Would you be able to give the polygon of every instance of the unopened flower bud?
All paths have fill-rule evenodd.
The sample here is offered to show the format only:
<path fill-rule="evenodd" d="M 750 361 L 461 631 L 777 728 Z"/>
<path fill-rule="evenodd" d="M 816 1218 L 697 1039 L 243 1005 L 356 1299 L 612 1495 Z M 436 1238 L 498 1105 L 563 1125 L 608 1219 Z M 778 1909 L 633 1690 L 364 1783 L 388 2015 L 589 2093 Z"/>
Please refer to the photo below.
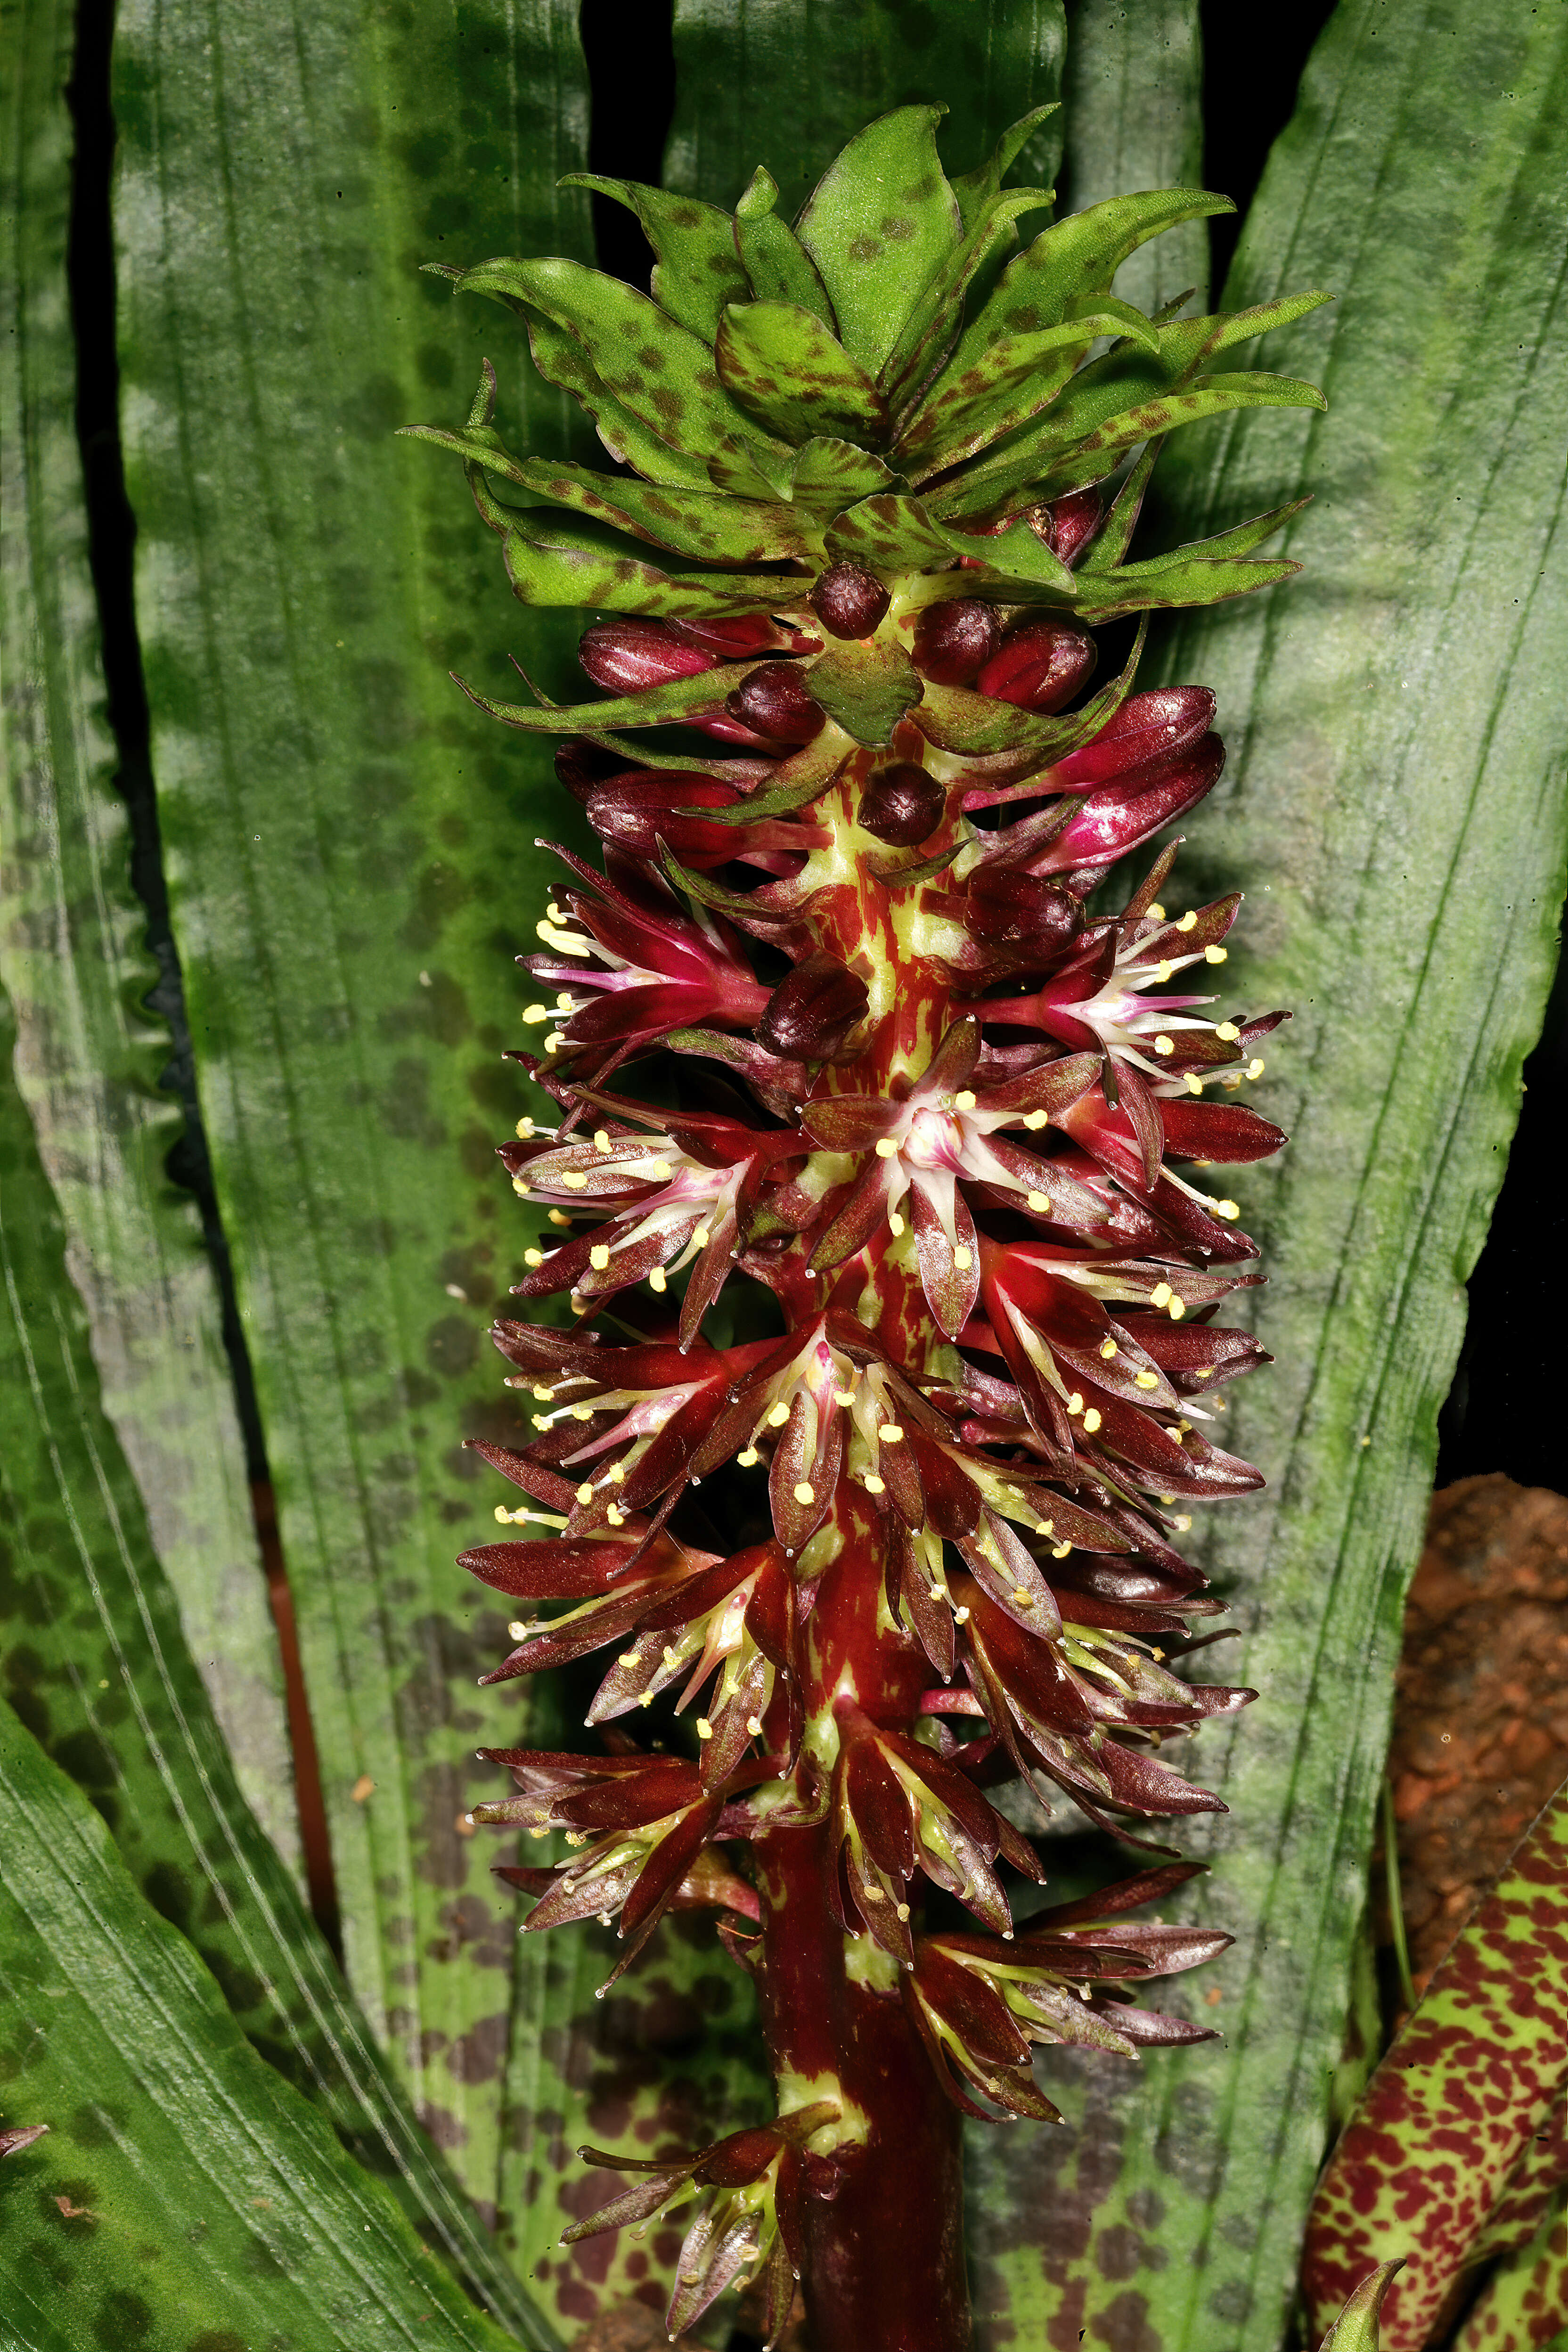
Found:
<path fill-rule="evenodd" d="M 897 847 L 912 846 L 925 840 L 942 821 L 947 796 L 942 782 L 923 767 L 910 761 L 896 761 L 872 771 L 860 795 L 857 814 L 859 825 L 880 840 Z"/>
<path fill-rule="evenodd" d="M 1070 565 L 1098 528 L 1102 510 L 1099 492 L 1092 488 L 1078 491 L 1030 511 L 1029 524 L 1063 562 Z"/>
<path fill-rule="evenodd" d="M 859 639 L 869 635 L 883 619 L 889 606 L 889 593 L 873 573 L 854 562 L 839 561 L 821 575 L 807 599 L 827 632 L 838 639 Z"/>
<path fill-rule="evenodd" d="M 584 796 L 588 821 L 601 839 L 657 865 L 660 838 L 688 863 L 724 862 L 734 856 L 737 845 L 733 829 L 686 813 L 692 809 L 728 809 L 743 797 L 734 786 L 700 773 L 668 770 L 653 772 L 629 772 L 593 784 Z"/>
<path fill-rule="evenodd" d="M 826 714 L 807 691 L 796 668 L 788 663 L 775 662 L 759 665 L 725 700 L 729 714 L 755 733 L 780 743 L 804 743 L 813 740 L 825 723 Z"/>
<path fill-rule="evenodd" d="M 915 631 L 911 654 L 917 670 L 934 684 L 968 685 L 997 651 L 1001 639 L 1001 628 L 993 606 L 978 599 L 958 599 L 933 604 L 922 614 Z"/>
<path fill-rule="evenodd" d="M 1081 928 L 1084 916 L 1080 900 L 1066 887 L 1023 872 L 981 866 L 970 877 L 965 910 L 966 927 L 975 938 L 989 942 L 1026 941 L 1032 949 L 1054 949 L 1066 944 Z"/>
<path fill-rule="evenodd" d="M 592 682 L 616 695 L 634 692 L 701 673 L 715 666 L 718 656 L 676 635 L 670 628 L 656 621 L 627 619 L 598 624 L 587 630 L 579 643 L 578 658 Z"/>
<path fill-rule="evenodd" d="M 677 637 L 710 651 L 724 660 L 736 660 L 773 649 L 804 652 L 817 649 L 817 642 L 802 632 L 778 625 L 763 613 L 740 615 L 686 618 L 667 625 Z"/>
<path fill-rule="evenodd" d="M 794 970 L 777 987 L 758 1021 L 757 1034 L 765 1048 L 784 1058 L 814 1061 L 832 1058 L 840 1051 L 850 1031 L 866 1013 L 869 994 L 865 981 L 831 956 L 819 950 Z"/>
<path fill-rule="evenodd" d="M 1093 640 L 1079 631 L 1047 620 L 1030 620 L 1012 630 L 974 681 L 979 693 L 1007 701 L 1031 712 L 1045 713 L 1060 709 L 1093 672 L 1098 655 Z"/>

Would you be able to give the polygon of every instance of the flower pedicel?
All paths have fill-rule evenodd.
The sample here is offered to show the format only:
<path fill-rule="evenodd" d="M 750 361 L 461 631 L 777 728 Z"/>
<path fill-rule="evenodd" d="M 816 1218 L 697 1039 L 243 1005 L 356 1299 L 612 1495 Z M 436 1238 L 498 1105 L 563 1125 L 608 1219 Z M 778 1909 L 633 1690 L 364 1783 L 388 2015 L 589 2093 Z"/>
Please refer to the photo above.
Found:
<path fill-rule="evenodd" d="M 1216 999 L 1237 899 L 1168 912 L 1169 845 L 1112 913 L 1098 886 L 1213 788 L 1224 760 L 1205 689 L 1133 690 L 1144 620 L 1120 672 L 1093 689 L 1104 625 L 1264 587 L 1296 568 L 1253 555 L 1291 508 L 1163 556 L 1129 561 L 1134 522 L 1162 436 L 1186 422 L 1256 404 L 1321 405 L 1310 385 L 1226 366 L 1230 350 L 1326 299 L 1310 293 L 1232 317 L 1144 316 L 1109 292 L 1120 262 L 1153 234 L 1229 204 L 1190 190 L 1129 195 L 1021 237 L 1049 193 L 1002 185 L 1038 113 L 960 180 L 942 173 L 935 107 L 908 106 L 871 124 L 836 160 L 792 228 L 760 170 L 731 215 L 666 191 L 589 179 L 637 213 L 657 255 L 650 298 L 567 259 L 501 259 L 444 273 L 519 313 L 538 368 L 590 412 L 619 474 L 510 454 L 496 429 L 490 370 L 462 431 L 419 430 L 458 455 L 520 599 L 620 614 L 586 630 L 582 666 L 605 698 L 566 709 L 474 698 L 507 726 L 565 736 L 557 764 L 605 847 L 602 875 L 573 858 L 540 927 L 524 1064 L 561 1112 L 502 1147 L 516 1193 L 547 1217 L 516 1291 L 564 1299 L 568 1324 L 497 1323 L 532 1439 L 479 1449 L 524 1500 L 497 1518 L 555 1530 L 479 1546 L 464 1563 L 521 1610 L 495 1684 L 605 1651 L 588 1755 L 493 1748 L 517 1790 L 474 1818 L 567 1835 L 563 1863 L 500 1873 L 540 1897 L 527 1927 L 613 1917 L 630 1963 L 671 1904 L 714 1906 L 724 1945 L 756 1977 L 778 2113 L 710 2147 L 637 2160 L 584 2151 L 634 2183 L 568 2235 L 645 2221 L 696 2197 L 667 2324 L 686 2328 L 728 2284 L 758 2277 L 771 2340 L 803 2280 L 816 2352 L 964 2345 L 959 2116 L 1053 2116 L 1029 2067 L 1036 2042 L 1119 2055 L 1204 2035 L 1143 2000 L 1148 1982 L 1211 1958 L 1226 1937 L 1136 1916 L 1193 1874 L 1173 1863 L 1015 1921 L 1007 1886 L 1044 1880 L 1036 1852 L 991 1795 L 1016 1776 L 1125 1835 L 1216 1804 L 1164 1748 L 1251 1696 L 1172 1671 L 1215 1604 L 1173 1540 L 1203 1506 L 1260 1484 L 1215 1438 L 1216 1390 L 1267 1359 L 1219 1315 L 1257 1256 L 1210 1171 L 1272 1153 L 1281 1135 L 1238 1097 L 1279 1014 L 1226 1017 Z M 648 1710 L 668 1695 L 684 1728 L 659 1747 Z"/>

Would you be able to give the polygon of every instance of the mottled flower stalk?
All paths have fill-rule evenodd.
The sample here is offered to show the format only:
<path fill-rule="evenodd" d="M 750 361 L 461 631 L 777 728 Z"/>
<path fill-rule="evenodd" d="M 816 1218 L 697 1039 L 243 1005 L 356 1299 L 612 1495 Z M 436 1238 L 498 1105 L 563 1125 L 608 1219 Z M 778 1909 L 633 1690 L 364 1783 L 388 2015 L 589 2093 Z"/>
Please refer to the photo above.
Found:
<path fill-rule="evenodd" d="M 671 1905 L 713 1906 L 723 1945 L 756 1978 L 778 2108 L 709 2148 L 590 2158 L 634 2182 L 570 2236 L 696 2204 L 667 2317 L 673 2334 L 734 2281 L 758 2276 L 771 2338 L 803 2279 L 816 2352 L 946 2352 L 967 2342 L 959 2161 L 960 2115 L 1053 2116 L 1030 2072 L 1032 2044 L 1069 2042 L 1119 2056 L 1204 2035 L 1138 2000 L 1142 1984 L 1209 1958 L 1226 1938 L 1132 1916 L 1192 1874 L 1164 1863 L 1078 1903 L 1040 1905 L 1046 1870 L 997 1789 L 1019 1780 L 1120 1836 L 1217 1804 L 1163 1750 L 1250 1696 L 1172 1670 L 1215 1604 L 1173 1540 L 1203 1506 L 1260 1483 L 1214 1440 L 1220 1384 L 1266 1360 L 1249 1335 L 1214 1319 L 1257 1255 L 1209 1170 L 1271 1153 L 1280 1135 L 1237 1098 L 1278 1015 L 1226 1017 L 1216 997 L 1237 902 L 1167 910 L 1172 844 L 1121 898 L 1098 886 L 1211 790 L 1224 760 L 1203 688 L 1132 691 L 1143 626 L 1118 674 L 1092 693 L 1104 624 L 1262 587 L 1294 567 L 1249 560 L 1284 511 L 1161 558 L 1127 560 L 1159 436 L 1193 417 L 1320 396 L 1280 378 L 1210 373 L 1215 355 L 1321 298 L 1232 318 L 1145 320 L 1108 290 L 1136 244 L 1226 201 L 1184 190 L 1103 204 L 1021 245 L 1015 223 L 1050 196 L 1001 184 L 1037 116 L 951 184 L 933 146 L 939 109 L 907 107 L 872 125 L 835 163 L 792 230 L 760 172 L 731 215 L 658 191 L 595 181 L 637 210 L 658 254 L 652 299 L 567 261 L 494 261 L 456 277 L 520 311 L 539 368 L 587 406 L 621 474 L 510 456 L 495 431 L 489 371 L 465 430 L 424 435 L 458 451 L 519 597 L 624 614 L 587 629 L 582 664 L 609 699 L 566 708 L 480 702 L 510 726 L 566 735 L 558 765 L 605 846 L 603 876 L 573 858 L 541 924 L 525 1065 L 561 1113 L 502 1147 L 517 1194 L 545 1217 L 516 1292 L 565 1299 L 568 1322 L 497 1324 L 533 1437 L 479 1449 L 525 1499 L 497 1518 L 551 1531 L 479 1547 L 465 1565 L 521 1606 L 497 1683 L 606 1650 L 587 1755 L 494 1748 L 518 1791 L 474 1818 L 566 1835 L 563 1860 L 500 1874 L 538 1896 L 530 1931 L 594 1916 L 617 1920 L 627 1966 Z"/>

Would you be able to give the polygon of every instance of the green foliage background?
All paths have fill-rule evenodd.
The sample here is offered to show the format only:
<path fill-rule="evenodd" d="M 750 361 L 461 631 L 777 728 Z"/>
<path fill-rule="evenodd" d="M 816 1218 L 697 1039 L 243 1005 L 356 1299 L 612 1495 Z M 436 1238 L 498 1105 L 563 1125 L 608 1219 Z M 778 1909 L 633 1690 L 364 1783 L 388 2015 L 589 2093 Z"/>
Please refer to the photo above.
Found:
<path fill-rule="evenodd" d="M 2 11 L 5 457 L 1 965 L 12 1047 L 0 1106 L 0 2126 L 48 2120 L 49 2137 L 0 2166 L 0 2271 L 18 2351 L 501 2340 L 540 2347 L 639 2287 L 651 2294 L 673 2247 L 558 2248 L 578 2139 L 701 2135 L 764 2112 L 746 1987 L 703 1937 L 671 1928 L 611 2001 L 592 1936 L 516 1943 L 514 1907 L 460 1826 L 479 1738 L 550 1740 L 556 1701 L 474 1691 L 500 1620 L 451 1564 L 491 1498 L 458 1449 L 463 1433 L 506 1433 L 486 1314 L 533 1238 L 490 1147 L 516 1116 L 512 956 L 531 940 L 549 862 L 533 845 L 572 825 L 547 754 L 479 719 L 446 681 L 504 690 L 515 656 L 566 690 L 574 631 L 514 606 L 447 469 L 392 428 L 462 420 L 482 349 L 512 446 L 586 456 L 584 429 L 488 305 L 454 305 L 424 260 L 591 255 L 587 72 L 565 1 L 321 5 L 289 16 L 125 1 L 115 23 L 113 201 L 123 456 L 162 873 L 320 1756 L 342 1927 L 342 1970 L 302 1899 L 280 1673 L 212 1261 L 187 1195 L 122 785 L 135 765 L 124 699 L 108 710 L 81 456 L 68 263 L 74 13 L 47 0 Z M 1223 2044 L 1130 2072 L 1056 2068 L 1072 2129 L 976 2137 L 972 2231 L 979 2344 L 1274 2352 L 1341 2053 L 1405 1582 L 1415 1560 L 1464 1283 L 1500 1179 L 1563 898 L 1562 532 L 1568 16 L 1507 0 L 1341 0 L 1270 161 L 1225 289 L 1231 307 L 1322 283 L 1340 298 L 1269 342 L 1268 365 L 1325 385 L 1328 416 L 1254 415 L 1196 428 L 1163 495 L 1173 540 L 1308 491 L 1301 582 L 1158 635 L 1154 676 L 1213 684 L 1231 765 L 1192 824 L 1185 887 L 1247 888 L 1240 1001 L 1294 1007 L 1261 1104 L 1293 1131 L 1244 1201 L 1275 1277 L 1259 1311 L 1280 1364 L 1235 1409 L 1270 1493 L 1216 1533 L 1263 1696 L 1212 1758 L 1231 1806 L 1200 1902 L 1239 1932 L 1220 1975 Z M 948 156 L 965 169 L 1012 118 L 1058 94 L 1074 205 L 1201 172 L 1201 44 L 1194 0 L 678 0 L 668 184 L 730 205 L 760 160 L 787 204 L 859 124 L 912 98 L 944 100 Z M 1204 281 L 1201 224 L 1144 250 L 1118 289 L 1149 303 Z"/>

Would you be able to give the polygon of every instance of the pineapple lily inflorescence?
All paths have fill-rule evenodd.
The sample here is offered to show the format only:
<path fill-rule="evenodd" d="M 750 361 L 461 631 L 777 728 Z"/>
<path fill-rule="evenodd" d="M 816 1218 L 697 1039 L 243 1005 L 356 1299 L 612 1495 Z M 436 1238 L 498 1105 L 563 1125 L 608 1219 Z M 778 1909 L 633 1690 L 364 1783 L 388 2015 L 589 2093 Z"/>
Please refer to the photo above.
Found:
<path fill-rule="evenodd" d="M 731 215 L 649 187 L 588 181 L 637 211 L 657 255 L 652 299 L 567 259 L 497 259 L 450 276 L 521 315 L 537 367 L 588 409 L 620 473 L 511 456 L 494 429 L 490 371 L 454 448 L 522 601 L 610 610 L 581 640 L 583 667 L 609 698 L 571 708 L 478 701 L 511 727 L 568 735 L 558 766 L 605 846 L 602 877 L 574 859 L 540 928 L 528 1068 L 561 1111 L 502 1148 L 516 1192 L 549 1213 L 517 1292 L 567 1297 L 571 1327 L 502 1320 L 493 1333 L 536 1432 L 521 1449 L 479 1448 L 527 1501 L 497 1518 L 557 1532 L 481 1546 L 465 1564 L 526 1613 L 493 1683 L 608 1649 L 592 1755 L 494 1749 L 518 1790 L 475 1818 L 567 1834 L 563 1862 L 501 1873 L 540 1897 L 528 1927 L 614 1916 L 629 1962 L 669 1906 L 713 1905 L 728 1950 L 754 1974 L 779 2096 L 776 2119 L 681 2155 L 593 2160 L 640 2177 L 580 2230 L 635 2224 L 700 2194 L 667 2318 L 674 2332 L 736 2279 L 759 2278 L 771 2337 L 803 2273 L 818 2350 L 964 2342 L 958 2114 L 1052 2117 L 1029 2068 L 1036 2042 L 1118 2053 L 1203 2037 L 1138 1999 L 1143 1982 L 1209 1958 L 1226 1938 L 1131 1916 L 1191 1875 L 1178 1862 L 1013 1924 L 1005 1879 L 1043 1880 L 1035 1848 L 985 1792 L 1020 1777 L 1124 1834 L 1217 1804 L 1159 1751 L 1250 1696 L 1172 1672 L 1214 1601 L 1173 1543 L 1191 1510 L 1260 1483 L 1213 1438 L 1219 1385 L 1266 1360 L 1250 1337 L 1213 1318 L 1257 1255 L 1206 1171 L 1273 1152 L 1279 1132 L 1235 1098 L 1276 1015 L 1217 1018 L 1214 993 L 1237 900 L 1167 912 L 1168 846 L 1115 913 L 1094 896 L 1111 865 L 1195 805 L 1221 772 L 1212 696 L 1197 687 L 1133 693 L 1137 653 L 1090 697 L 1098 624 L 1239 594 L 1295 569 L 1252 554 L 1293 509 L 1141 562 L 1127 551 L 1160 436 L 1185 422 L 1254 404 L 1321 404 L 1306 384 L 1217 368 L 1223 352 L 1324 299 L 1310 294 L 1231 317 L 1144 316 L 1109 292 L 1120 262 L 1154 233 L 1229 204 L 1193 190 L 1129 195 L 1019 238 L 1049 194 L 1001 184 L 1038 114 L 955 183 L 937 160 L 937 107 L 904 107 L 851 142 L 790 228 L 760 170 Z M 700 730 L 718 756 L 645 749 L 621 730 Z M 739 1282 L 773 1294 L 773 1317 L 732 1327 Z M 666 1693 L 690 1714 L 668 1748 L 646 1712 Z M 976 1933 L 924 1916 L 931 1887 L 974 1915 Z M 651 1099 L 626 1090 L 655 1054 Z"/>

